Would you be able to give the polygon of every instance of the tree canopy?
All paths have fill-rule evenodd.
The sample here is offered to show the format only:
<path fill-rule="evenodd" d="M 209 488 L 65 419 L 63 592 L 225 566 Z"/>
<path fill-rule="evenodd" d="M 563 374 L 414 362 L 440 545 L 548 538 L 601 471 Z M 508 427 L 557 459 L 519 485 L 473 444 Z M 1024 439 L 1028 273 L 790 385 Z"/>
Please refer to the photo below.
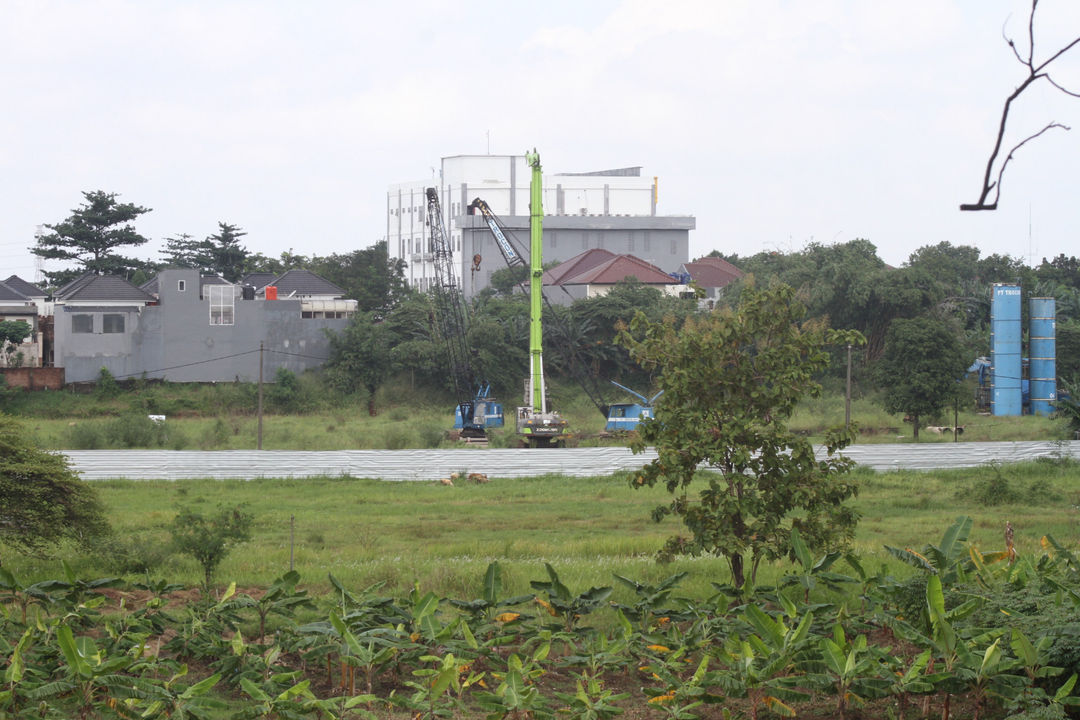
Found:
<path fill-rule="evenodd" d="M 64 540 L 86 543 L 107 533 L 109 528 L 103 509 L 93 489 L 78 478 L 62 455 L 41 451 L 32 442 L 22 426 L 9 416 L 0 413 L 0 542 L 23 551 L 41 551 Z"/>
<path fill-rule="evenodd" d="M 916 318 L 895 320 L 890 326 L 886 337 L 884 353 L 877 369 L 878 384 L 885 389 L 884 405 L 887 412 L 904 413 L 912 418 L 914 439 L 918 440 L 920 418 L 938 414 L 958 397 L 959 384 L 969 363 L 957 338 L 957 331 L 941 318 L 925 315 Z"/>
<path fill-rule="evenodd" d="M 44 225 L 52 232 L 39 236 L 31 252 L 41 258 L 75 263 L 75 267 L 45 273 L 50 285 L 59 286 L 86 272 L 129 276 L 143 265 L 142 261 L 122 256 L 118 252 L 121 248 L 142 246 L 149 240 L 134 229 L 134 221 L 151 209 L 118 201 L 116 193 L 100 191 L 82 192 L 85 202 L 61 223 Z"/>
<path fill-rule="evenodd" d="M 641 312 L 618 339 L 646 370 L 655 371 L 664 394 L 657 407 L 654 421 L 643 423 L 632 446 L 636 453 L 654 445 L 658 456 L 631 479 L 634 487 L 662 484 L 676 497 L 653 513 L 657 520 L 670 513 L 679 515 L 692 536 L 688 541 L 676 537 L 667 545 L 672 552 L 717 553 L 728 561 L 736 589 L 753 582 L 759 562 L 788 553 L 791 528 L 796 527 L 809 544 L 824 547 L 845 541 L 853 531 L 857 514 L 843 503 L 856 493 L 856 485 L 845 477 L 852 463 L 832 453 L 847 445 L 852 437 L 846 428 L 830 432 L 826 439 L 829 458 L 816 461 L 812 444 L 789 429 L 786 423 L 800 400 L 821 391 L 813 376 L 828 364 L 827 343 L 860 341 L 857 333 L 842 334 L 828 329 L 820 322 L 804 322 L 805 310 L 791 287 L 777 282 L 761 290 L 749 279 L 735 308 L 722 308 L 705 315 L 688 317 L 680 331 L 670 319 L 654 323 Z"/>

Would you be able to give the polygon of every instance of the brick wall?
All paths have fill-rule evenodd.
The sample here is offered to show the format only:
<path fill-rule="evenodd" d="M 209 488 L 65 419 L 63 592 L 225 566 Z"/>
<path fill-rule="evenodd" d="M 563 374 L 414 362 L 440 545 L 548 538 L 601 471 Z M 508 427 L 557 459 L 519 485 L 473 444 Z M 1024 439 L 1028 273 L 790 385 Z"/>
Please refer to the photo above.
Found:
<path fill-rule="evenodd" d="M 31 390 L 41 390 L 45 389 L 58 390 L 63 388 L 65 380 L 64 368 L 51 367 L 47 368 L 21 367 L 19 368 L 0 368 L 0 372 L 4 377 L 8 387 L 16 387 Z"/>

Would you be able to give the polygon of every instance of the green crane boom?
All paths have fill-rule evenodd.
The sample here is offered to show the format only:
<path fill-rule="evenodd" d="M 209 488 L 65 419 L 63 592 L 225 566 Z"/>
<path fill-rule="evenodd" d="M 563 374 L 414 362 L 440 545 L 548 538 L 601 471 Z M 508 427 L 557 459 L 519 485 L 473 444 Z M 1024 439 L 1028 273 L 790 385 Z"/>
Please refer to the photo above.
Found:
<path fill-rule="evenodd" d="M 539 155 L 535 150 L 531 153 L 526 153 L 526 161 L 532 170 L 530 189 L 530 381 L 530 401 L 534 412 L 545 413 L 546 409 L 542 352 L 542 226 L 543 220 L 542 197 L 542 170 Z"/>
<path fill-rule="evenodd" d="M 535 149 L 530 153 L 526 153 L 525 160 L 532 169 L 530 191 L 530 372 L 526 385 L 525 406 L 518 408 L 517 429 L 524 442 L 531 447 L 544 447 L 561 446 L 568 436 L 567 422 L 556 412 L 547 410 L 542 355 L 542 311 L 543 303 L 542 280 L 543 273 L 542 260 L 542 171 L 539 156 Z"/>

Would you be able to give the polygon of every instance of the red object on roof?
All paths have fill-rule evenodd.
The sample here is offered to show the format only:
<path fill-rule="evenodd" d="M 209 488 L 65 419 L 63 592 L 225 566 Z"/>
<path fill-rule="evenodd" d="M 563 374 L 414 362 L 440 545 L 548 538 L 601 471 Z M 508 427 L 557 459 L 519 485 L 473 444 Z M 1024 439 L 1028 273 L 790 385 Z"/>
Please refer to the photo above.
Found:
<path fill-rule="evenodd" d="M 729 262 L 721 258 L 715 257 L 704 257 L 692 262 L 685 263 L 684 268 L 698 286 L 704 288 L 720 288 L 725 286 L 744 275 L 744 273 Z"/>

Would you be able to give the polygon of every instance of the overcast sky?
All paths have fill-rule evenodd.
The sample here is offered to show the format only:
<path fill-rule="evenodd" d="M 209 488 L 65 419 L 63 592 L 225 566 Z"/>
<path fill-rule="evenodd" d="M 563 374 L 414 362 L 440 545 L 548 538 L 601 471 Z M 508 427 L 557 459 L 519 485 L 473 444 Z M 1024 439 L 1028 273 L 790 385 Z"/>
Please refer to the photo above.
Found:
<path fill-rule="evenodd" d="M 442 156 L 539 150 L 546 172 L 575 172 L 634 165 L 659 178 L 659 213 L 696 215 L 690 254 L 799 250 L 807 244 L 869 238 L 885 261 L 900 266 L 916 248 L 946 240 L 1035 261 L 1061 253 L 1080 254 L 1074 239 L 1080 224 L 1076 171 L 1080 164 L 1080 101 L 1043 88 L 1025 95 L 1010 117 L 1007 146 L 1055 120 L 1077 129 L 1052 132 L 1023 148 L 1008 168 L 997 212 L 960 213 L 958 204 L 975 201 L 1005 99 L 1025 74 L 1002 38 L 1003 27 L 1026 50 L 1028 3 L 1023 0 L 619 0 L 336 2 L 85 0 L 63 2 L 7 0 L 0 25 L 0 274 L 33 278 L 34 261 L 28 250 L 37 224 L 61 222 L 82 202 L 82 191 L 103 190 L 152 209 L 136 226 L 151 241 L 138 255 L 156 259 L 166 237 L 182 233 L 205 238 L 223 221 L 243 227 L 250 252 L 324 254 L 363 248 L 384 237 L 387 185 L 428 177 Z M 1042 0 L 1036 23 L 1037 61 L 1080 34 L 1080 2 Z M 1054 78 L 1080 90 L 1079 47 L 1061 61 Z"/>

